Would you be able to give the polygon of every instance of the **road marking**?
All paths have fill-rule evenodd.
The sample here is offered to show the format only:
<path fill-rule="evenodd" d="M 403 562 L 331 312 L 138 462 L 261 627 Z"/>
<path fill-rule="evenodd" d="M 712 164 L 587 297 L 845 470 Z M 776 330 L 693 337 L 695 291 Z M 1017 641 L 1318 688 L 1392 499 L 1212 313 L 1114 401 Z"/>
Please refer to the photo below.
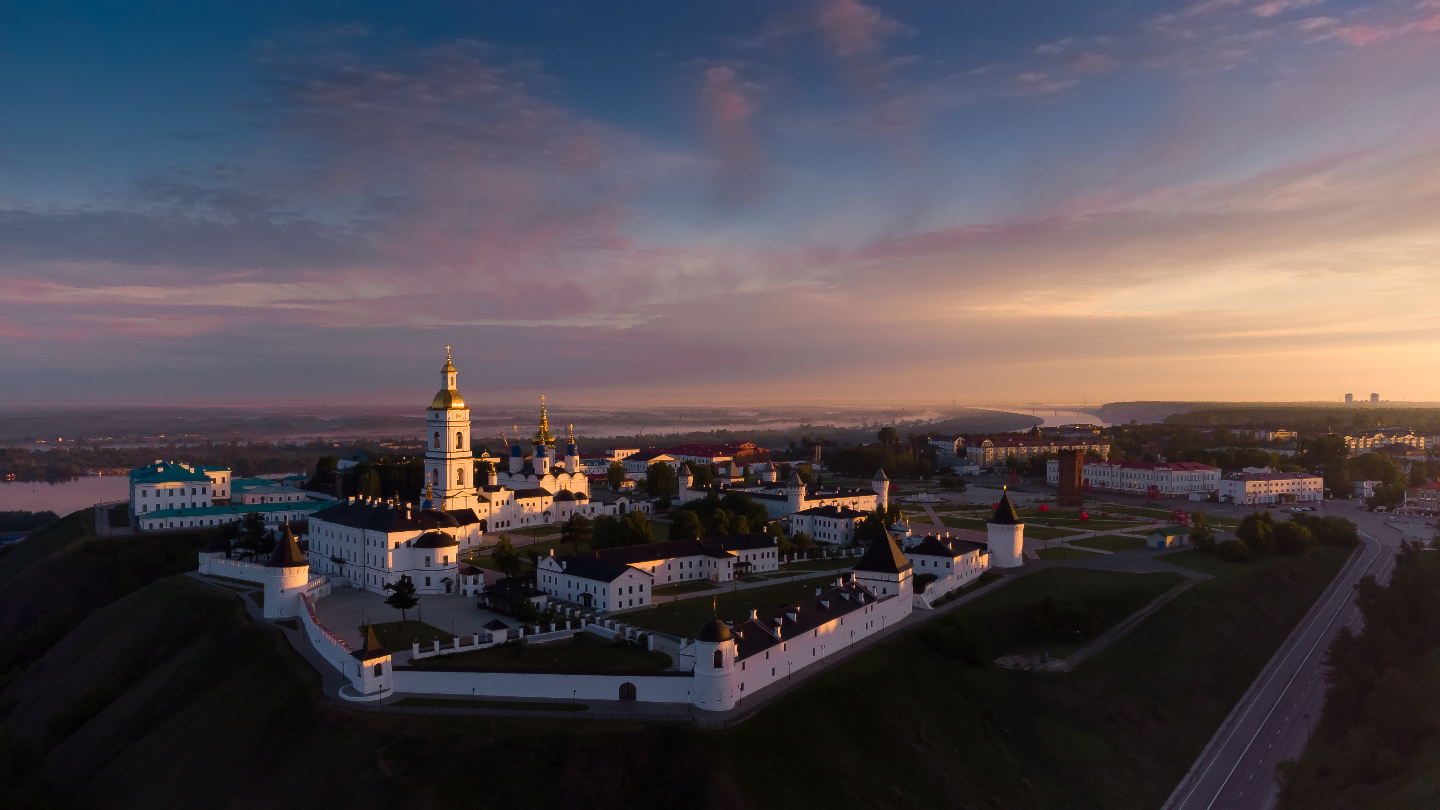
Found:
<path fill-rule="evenodd" d="M 1271 715 L 1279 705 L 1272 705 L 1270 712 L 1267 712 L 1266 717 L 1261 721 L 1260 728 L 1252 736 L 1251 740 L 1242 751 L 1240 756 L 1215 791 L 1214 797 L 1206 806 L 1206 810 L 1214 806 L 1224 788 L 1243 759 L 1243 757 L 1248 751 L 1255 738 L 1261 731 Z M 1375 559 L 1378 558 L 1382 546 L 1380 542 L 1374 538 L 1363 532 L 1358 532 L 1361 536 L 1372 541 L 1374 545 L 1368 546 L 1362 554 L 1361 560 L 1357 561 L 1356 569 L 1363 571 L 1368 571 L 1370 566 L 1374 564 Z M 1330 626 L 1339 615 L 1344 606 L 1348 601 L 1347 599 L 1341 606 L 1337 607 L 1330 621 L 1317 637 L 1315 642 L 1302 660 L 1301 665 L 1307 660 L 1313 652 L 1315 648 L 1324 637 Z M 1262 695 L 1283 668 L 1286 660 L 1292 656 L 1295 650 L 1291 649 L 1281 660 L 1275 671 L 1271 673 L 1269 681 L 1256 694 L 1257 699 Z M 1243 724 L 1246 718 L 1254 707 L 1254 703 L 1251 704 L 1239 718 L 1226 741 L 1226 743 L 1216 750 L 1217 755 L 1221 751 L 1229 744 L 1229 740 L 1233 738 L 1235 731 L 1239 729 Z M 1176 806 L 1183 807 L 1206 776 L 1214 763 L 1213 758 L 1196 780 L 1190 791 L 1186 796 L 1187 797 Z M 1337 597 L 1341 597 L 1354 590 L 1352 585 L 1350 588 L 1337 588 L 1327 601 L 1327 605 Z M 1292 676 L 1290 680 L 1282 690 L 1281 695 L 1283 697 L 1289 686 L 1299 674 L 1299 668 Z M 1364 553 L 1373 553 L 1370 561 L 1362 566 L 1357 563 L 1364 561 Z M 1323 615 L 1326 608 L 1322 608 L 1322 610 L 1316 617 Z M 1300 634 L 1303 639 L 1304 632 Z"/>

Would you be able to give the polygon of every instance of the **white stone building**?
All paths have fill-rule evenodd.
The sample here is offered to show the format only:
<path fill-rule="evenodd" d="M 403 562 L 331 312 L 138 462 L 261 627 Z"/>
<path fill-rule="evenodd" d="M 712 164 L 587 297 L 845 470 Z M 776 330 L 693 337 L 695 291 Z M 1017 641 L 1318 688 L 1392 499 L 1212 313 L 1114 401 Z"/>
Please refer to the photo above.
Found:
<path fill-rule="evenodd" d="M 705 498 L 713 491 L 722 497 L 729 492 L 743 492 L 748 494 L 754 502 L 764 505 L 772 519 L 784 518 L 806 510 L 821 507 L 843 507 L 867 513 L 887 506 L 890 481 L 882 471 L 877 470 L 869 489 L 855 488 L 825 488 L 815 485 L 805 485 L 795 472 L 783 485 L 762 473 L 759 480 L 746 484 L 736 479 L 731 485 L 712 488 L 691 485 L 692 480 L 687 467 L 679 471 L 679 502 L 684 503 Z"/>
<path fill-rule="evenodd" d="M 1161 497 L 1185 497 L 1192 494 L 1207 495 L 1218 488 L 1221 473 L 1218 468 L 1192 462 L 1090 461 L 1083 465 L 1083 486 L 1087 489 L 1142 495 L 1154 488 Z M 1052 458 L 1047 464 L 1047 484 L 1059 485 L 1059 461 Z"/>
<path fill-rule="evenodd" d="M 1259 473 L 1243 472 L 1227 475 L 1218 482 L 1218 495 L 1220 502 L 1238 504 L 1264 504 L 1323 501 L 1323 478 L 1308 473 L 1290 472 L 1275 472 Z"/>
<path fill-rule="evenodd" d="M 437 510 L 427 501 L 420 509 L 391 501 L 352 498 L 311 515 L 308 525 L 308 558 L 313 571 L 344 580 L 349 586 L 385 594 L 385 586 L 407 575 L 421 594 L 459 593 L 459 551 L 480 544 L 479 519 L 472 509 Z"/>
<path fill-rule="evenodd" d="M 625 563 L 601 558 L 592 553 L 545 557 L 537 567 L 536 587 L 551 597 L 599 611 L 612 611 L 651 604 L 651 594 L 654 578 L 649 572 Z"/>
<path fill-rule="evenodd" d="M 905 557 L 912 563 L 914 576 L 934 575 L 935 580 L 926 586 L 923 594 L 917 593 L 929 607 L 929 601 L 970 583 L 989 568 L 990 554 L 987 533 L 962 531 L 959 535 L 926 536 L 904 550 Z"/>
<path fill-rule="evenodd" d="M 181 509 L 193 509 L 213 506 L 216 500 L 225 500 L 229 495 L 230 469 L 219 467 L 193 466 L 180 463 L 156 460 L 154 464 L 128 471 L 131 519 L 154 512 Z"/>

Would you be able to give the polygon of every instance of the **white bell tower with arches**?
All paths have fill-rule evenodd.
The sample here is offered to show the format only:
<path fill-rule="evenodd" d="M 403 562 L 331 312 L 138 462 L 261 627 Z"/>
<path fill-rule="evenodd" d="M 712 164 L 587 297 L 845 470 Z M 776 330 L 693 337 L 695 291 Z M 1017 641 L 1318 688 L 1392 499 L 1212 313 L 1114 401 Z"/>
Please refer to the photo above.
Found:
<path fill-rule="evenodd" d="M 433 490 L 434 507 L 443 510 L 475 507 L 477 482 L 473 480 L 474 467 L 470 441 L 470 411 L 455 386 L 457 371 L 451 359 L 451 347 L 446 345 L 447 359 L 441 371 L 442 386 L 427 410 L 427 429 L 425 463 L 426 484 Z"/>

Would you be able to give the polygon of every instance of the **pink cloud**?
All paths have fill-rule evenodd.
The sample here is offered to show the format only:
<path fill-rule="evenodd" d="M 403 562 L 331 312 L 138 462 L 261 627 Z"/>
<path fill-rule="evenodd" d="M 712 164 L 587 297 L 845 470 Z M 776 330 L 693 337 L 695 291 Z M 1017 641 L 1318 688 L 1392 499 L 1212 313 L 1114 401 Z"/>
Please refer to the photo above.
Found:
<path fill-rule="evenodd" d="M 830 0 L 820 7 L 818 15 L 818 24 L 829 40 L 837 55 L 846 58 L 864 55 L 878 48 L 880 41 L 889 37 L 913 35 L 914 29 L 895 20 L 885 17 L 877 7 L 864 4 L 856 0 Z"/>
<path fill-rule="evenodd" d="M 1304 8 L 1318 3 L 1323 0 L 1268 0 L 1251 9 L 1253 13 L 1263 18 L 1273 17 L 1288 10 Z"/>
<path fill-rule="evenodd" d="M 761 149 L 749 121 L 757 108 L 752 96 L 758 88 L 742 80 L 733 68 L 721 65 L 709 68 L 704 72 L 701 92 L 708 132 L 717 149 L 728 194 L 752 200 L 756 193 L 754 184 L 761 161 Z"/>

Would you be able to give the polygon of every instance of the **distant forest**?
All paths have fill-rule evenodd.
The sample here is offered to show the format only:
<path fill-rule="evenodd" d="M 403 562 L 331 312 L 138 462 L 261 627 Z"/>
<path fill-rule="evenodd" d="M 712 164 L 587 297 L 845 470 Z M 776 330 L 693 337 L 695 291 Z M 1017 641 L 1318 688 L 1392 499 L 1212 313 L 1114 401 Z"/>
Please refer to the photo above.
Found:
<path fill-rule="evenodd" d="M 1426 435 L 1440 434 L 1440 408 L 1373 407 L 1365 403 L 1347 406 L 1244 406 L 1202 407 L 1182 413 L 1175 413 L 1165 418 L 1165 424 L 1196 426 L 1238 426 L 1293 429 L 1308 437 L 1331 433 L 1350 433 L 1381 427 L 1405 427 Z"/>

